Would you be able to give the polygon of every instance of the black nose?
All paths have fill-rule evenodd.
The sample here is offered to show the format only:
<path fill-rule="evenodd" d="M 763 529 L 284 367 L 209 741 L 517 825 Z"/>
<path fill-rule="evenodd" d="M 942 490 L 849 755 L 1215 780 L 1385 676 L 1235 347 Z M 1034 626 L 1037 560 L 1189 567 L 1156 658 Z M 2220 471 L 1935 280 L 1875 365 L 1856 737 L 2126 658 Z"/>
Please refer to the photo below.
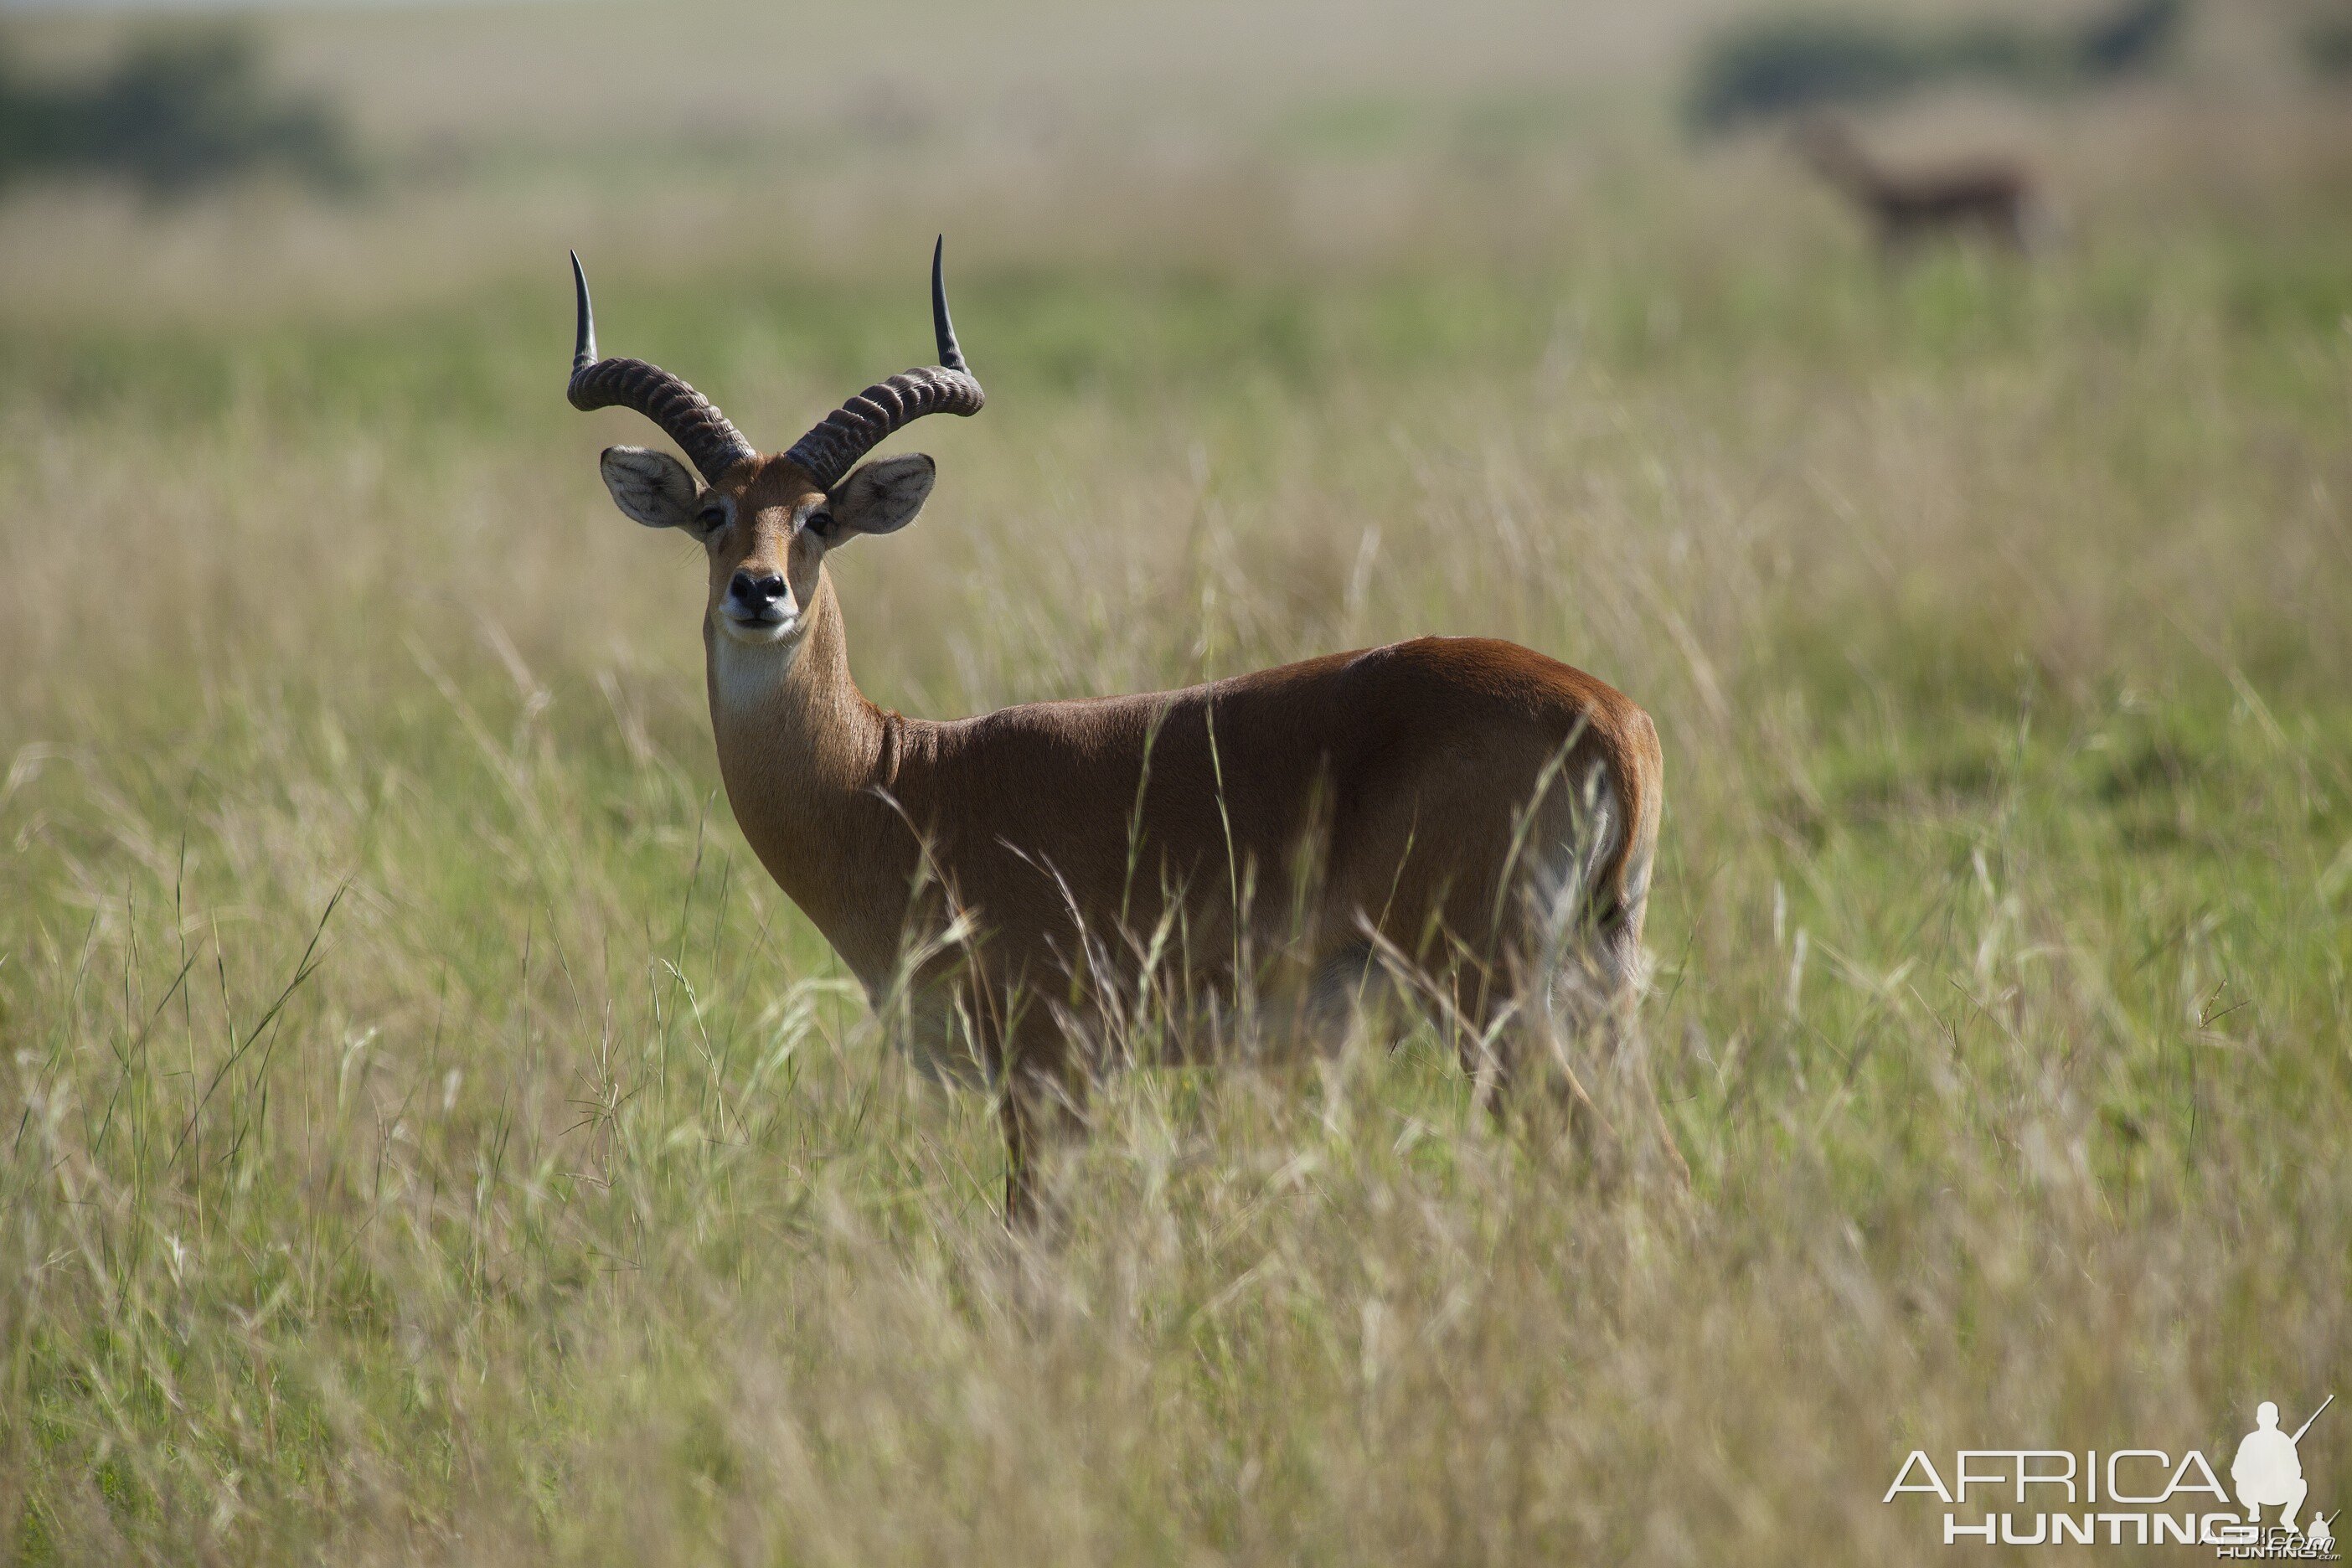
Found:
<path fill-rule="evenodd" d="M 782 597 L 787 590 L 783 576 L 772 574 L 755 576 L 750 573 L 739 571 L 731 578 L 730 594 L 733 598 L 749 606 L 765 608 Z"/>

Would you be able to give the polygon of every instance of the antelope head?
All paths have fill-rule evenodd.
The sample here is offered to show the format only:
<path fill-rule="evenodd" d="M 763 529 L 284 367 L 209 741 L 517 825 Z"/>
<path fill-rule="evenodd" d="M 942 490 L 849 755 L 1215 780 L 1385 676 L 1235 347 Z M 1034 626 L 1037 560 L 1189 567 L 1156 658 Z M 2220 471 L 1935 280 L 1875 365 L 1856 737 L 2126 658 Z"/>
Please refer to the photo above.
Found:
<path fill-rule="evenodd" d="M 619 510 L 641 525 L 683 530 L 705 545 L 709 564 L 707 623 L 711 634 L 752 647 L 795 644 L 819 599 L 825 553 L 856 535 L 890 533 L 913 521 L 931 490 L 937 468 L 927 454 L 903 454 L 858 463 L 866 452 L 911 419 L 940 411 L 970 416 L 982 406 L 985 394 L 967 366 L 953 332 L 941 275 L 943 240 L 934 250 L 931 291 L 939 363 L 893 375 L 847 400 L 780 456 L 761 456 L 716 406 L 679 377 L 642 360 L 598 358 L 589 290 L 576 253 L 577 335 L 567 399 L 579 410 L 626 406 L 647 416 L 685 452 L 700 477 L 666 452 L 625 445 L 605 449 L 599 459 L 602 476 Z"/>

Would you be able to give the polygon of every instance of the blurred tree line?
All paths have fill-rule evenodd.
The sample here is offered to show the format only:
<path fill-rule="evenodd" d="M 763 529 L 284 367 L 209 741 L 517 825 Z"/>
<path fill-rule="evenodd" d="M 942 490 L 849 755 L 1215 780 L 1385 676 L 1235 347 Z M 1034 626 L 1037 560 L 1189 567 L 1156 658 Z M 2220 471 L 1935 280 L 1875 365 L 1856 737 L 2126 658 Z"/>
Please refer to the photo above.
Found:
<path fill-rule="evenodd" d="M 1688 107 L 1693 121 L 1704 130 L 1723 130 L 1746 120 L 1804 109 L 1881 101 L 1942 82 L 1963 79 L 1988 79 L 2047 89 L 2095 84 L 2145 70 L 2158 60 L 2179 30 L 2187 0 L 2116 0 L 2111 9 L 2074 26 L 2032 27 L 1990 20 L 1934 28 L 1886 18 L 1811 12 L 1759 17 L 1738 24 L 1715 37 L 1701 53 Z"/>
<path fill-rule="evenodd" d="M 2314 20 L 2305 27 L 2302 41 L 2305 58 L 2312 69 L 2322 78 L 2340 82 L 2352 81 L 2352 5 L 2339 6 Z"/>
<path fill-rule="evenodd" d="M 126 179 L 152 198 L 168 199 L 248 174 L 273 170 L 320 188 L 343 189 L 357 182 L 361 171 L 349 125 L 329 100 L 284 88 L 272 79 L 260 37 L 248 25 L 214 24 L 151 28 L 131 37 L 111 61 L 84 78 L 44 76 L 27 68 L 12 37 L 0 30 L 0 188 L 38 175 Z"/>

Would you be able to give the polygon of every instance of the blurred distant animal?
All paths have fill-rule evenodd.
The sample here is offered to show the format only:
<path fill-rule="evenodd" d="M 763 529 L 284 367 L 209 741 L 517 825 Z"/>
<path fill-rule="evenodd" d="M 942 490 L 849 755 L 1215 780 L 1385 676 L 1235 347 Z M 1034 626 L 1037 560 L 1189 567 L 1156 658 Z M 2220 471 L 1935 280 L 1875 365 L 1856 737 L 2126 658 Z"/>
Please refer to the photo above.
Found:
<path fill-rule="evenodd" d="M 2008 161 L 1987 161 L 1897 172 L 1884 167 L 1867 154 L 1843 121 L 1817 115 L 1800 123 L 1792 138 L 1799 154 L 1822 176 L 1860 207 L 1873 223 L 1881 248 L 1891 256 L 1901 254 L 1921 240 L 1948 237 L 1985 238 L 2021 254 L 2032 249 L 2045 226 L 2033 180 L 2022 166 Z"/>
<path fill-rule="evenodd" d="M 622 405 L 650 416 L 700 471 L 659 450 L 614 446 L 601 456 L 604 479 L 625 515 L 695 539 L 708 552 L 707 683 L 722 780 L 751 847 L 887 1014 L 904 1003 L 906 1044 L 929 1071 L 996 1090 L 1007 1146 L 1007 1215 L 1034 1215 L 1030 1155 L 1043 1135 L 1076 1131 L 1108 1024 L 1142 995 L 1231 999 L 1256 977 L 1292 983 L 1307 1024 L 1343 1013 L 1375 977 L 1429 976 L 1485 1100 L 1552 1062 L 1545 1019 L 1608 1039 L 1633 1005 L 1645 967 L 1640 944 L 1660 822 L 1664 763 L 1654 723 L 1630 699 L 1591 676 L 1517 645 L 1472 637 L 1425 638 L 1300 662 L 1168 693 L 1033 703 L 949 723 L 910 719 L 871 704 L 854 685 L 828 556 L 913 522 L 937 477 L 928 455 L 866 455 L 912 419 L 977 413 L 984 398 L 953 333 L 936 247 L 931 298 L 938 362 L 868 386 L 781 454 L 762 454 L 685 381 L 645 361 L 599 358 L 586 283 L 574 258 L 578 337 L 567 397 L 580 410 Z M 1572 1113 L 1593 1106 L 1570 1073 L 1564 1085 Z"/>

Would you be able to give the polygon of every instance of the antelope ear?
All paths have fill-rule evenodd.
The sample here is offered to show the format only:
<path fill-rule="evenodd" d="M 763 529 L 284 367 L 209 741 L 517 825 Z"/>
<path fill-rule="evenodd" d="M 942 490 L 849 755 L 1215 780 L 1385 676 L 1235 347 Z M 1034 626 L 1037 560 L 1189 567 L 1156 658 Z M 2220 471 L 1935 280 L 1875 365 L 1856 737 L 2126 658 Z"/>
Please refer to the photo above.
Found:
<path fill-rule="evenodd" d="M 640 447 L 619 446 L 606 448 L 600 457 L 600 472 L 617 507 L 637 523 L 653 528 L 686 527 L 690 523 L 698 492 L 697 482 L 682 464 L 667 453 Z"/>
<path fill-rule="evenodd" d="M 859 467 L 832 490 L 827 508 L 833 519 L 832 536 L 842 539 L 853 533 L 883 534 L 897 531 L 914 521 L 929 495 L 936 479 L 936 462 L 926 454 L 908 454 L 875 459 Z"/>

